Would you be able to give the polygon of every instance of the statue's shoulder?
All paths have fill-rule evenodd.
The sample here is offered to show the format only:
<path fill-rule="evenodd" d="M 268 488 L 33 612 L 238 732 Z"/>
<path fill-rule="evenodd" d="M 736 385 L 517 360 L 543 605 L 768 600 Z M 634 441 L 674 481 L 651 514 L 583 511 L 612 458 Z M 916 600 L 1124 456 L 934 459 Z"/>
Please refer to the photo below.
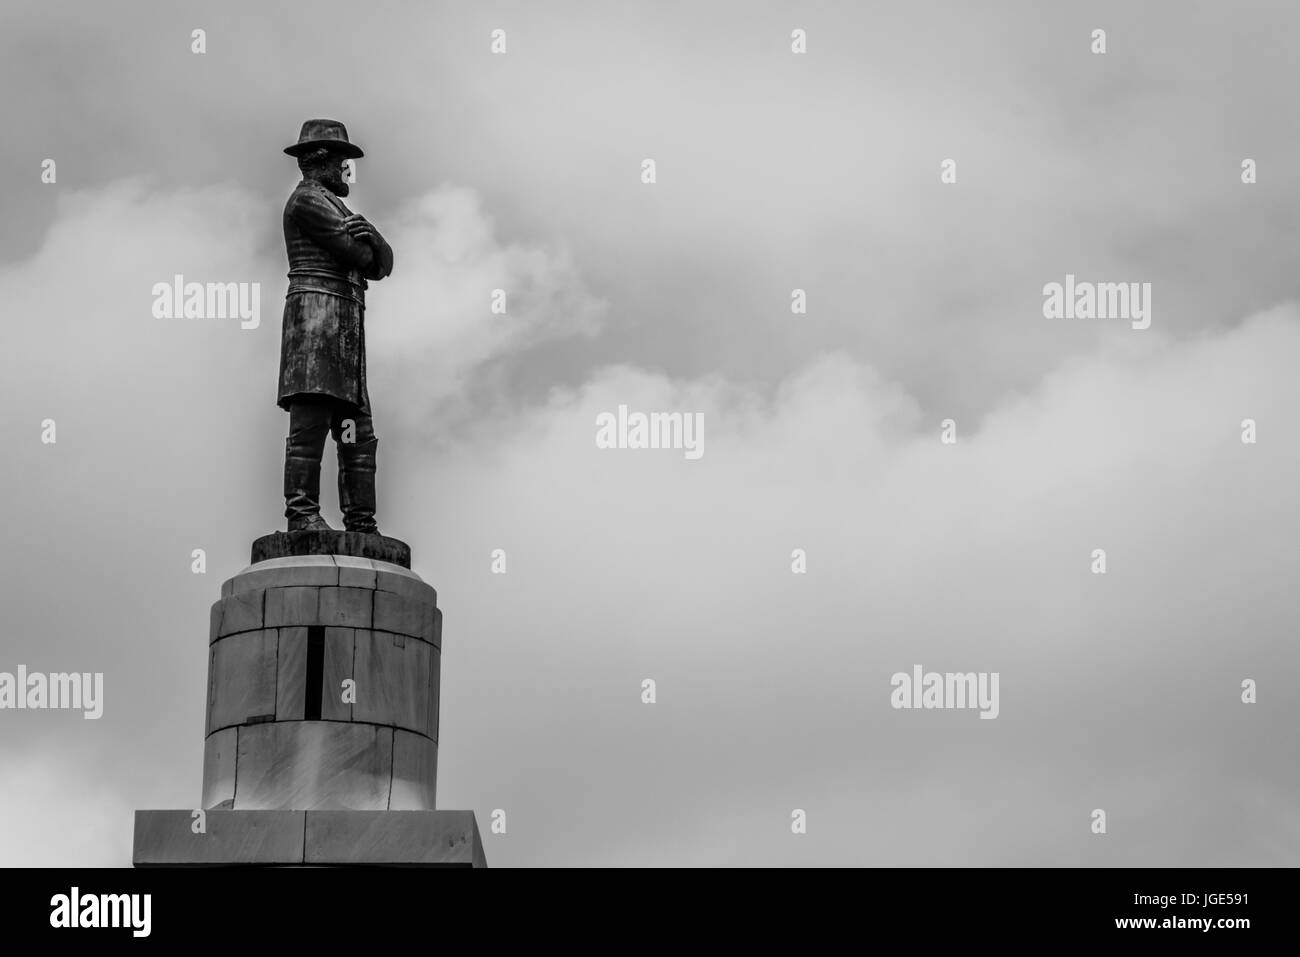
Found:
<path fill-rule="evenodd" d="M 301 216 L 330 219 L 347 215 L 348 211 L 338 199 L 317 183 L 305 180 L 299 183 L 290 194 L 285 207 L 285 218 Z"/>
<path fill-rule="evenodd" d="M 315 201 L 319 201 L 318 188 L 312 182 L 304 180 L 299 182 L 291 192 L 286 202 L 285 208 L 286 214 L 301 206 L 311 204 Z"/>

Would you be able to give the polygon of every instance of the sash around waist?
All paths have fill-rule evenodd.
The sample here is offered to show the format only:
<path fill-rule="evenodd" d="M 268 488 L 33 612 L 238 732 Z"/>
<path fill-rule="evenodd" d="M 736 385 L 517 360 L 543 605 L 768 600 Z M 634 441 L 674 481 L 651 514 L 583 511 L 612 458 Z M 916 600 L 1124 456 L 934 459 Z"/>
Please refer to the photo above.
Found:
<path fill-rule="evenodd" d="M 361 279 L 359 283 L 346 278 L 321 272 L 292 271 L 288 274 L 289 284 L 286 296 L 291 296 L 299 293 L 316 292 L 335 296 L 351 300 L 364 306 L 365 279 Z"/>

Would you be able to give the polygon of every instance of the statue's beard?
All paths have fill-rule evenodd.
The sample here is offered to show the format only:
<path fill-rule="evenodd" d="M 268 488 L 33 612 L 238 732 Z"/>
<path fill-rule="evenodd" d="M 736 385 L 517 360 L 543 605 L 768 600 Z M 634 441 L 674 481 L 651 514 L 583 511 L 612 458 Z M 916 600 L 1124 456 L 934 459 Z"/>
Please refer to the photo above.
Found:
<path fill-rule="evenodd" d="M 324 185 L 333 193 L 341 197 L 345 197 L 349 195 L 350 189 L 349 185 L 340 173 L 325 178 Z"/>
<path fill-rule="evenodd" d="M 349 195 L 349 185 L 346 181 L 344 170 L 337 165 L 332 163 L 315 166 L 304 170 L 304 177 L 315 181 L 335 195 L 345 197 Z"/>

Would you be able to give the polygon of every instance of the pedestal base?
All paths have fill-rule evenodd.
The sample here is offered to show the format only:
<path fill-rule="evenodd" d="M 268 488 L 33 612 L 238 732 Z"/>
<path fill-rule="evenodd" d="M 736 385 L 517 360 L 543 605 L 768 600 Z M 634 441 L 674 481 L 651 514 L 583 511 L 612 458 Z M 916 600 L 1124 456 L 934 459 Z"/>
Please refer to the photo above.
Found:
<path fill-rule="evenodd" d="M 366 865 L 382 866 L 487 867 L 474 812 L 465 810 L 373 811 L 215 810 L 205 811 L 205 833 L 195 834 L 193 810 L 136 810 L 133 861 L 134 867 L 252 865 L 310 866 Z"/>
<path fill-rule="evenodd" d="M 410 547 L 398 539 L 376 534 L 359 533 L 340 530 L 314 531 L 275 532 L 254 540 L 251 551 L 251 562 L 255 564 L 269 559 L 315 555 L 341 555 L 385 561 L 409 569 L 411 565 Z"/>

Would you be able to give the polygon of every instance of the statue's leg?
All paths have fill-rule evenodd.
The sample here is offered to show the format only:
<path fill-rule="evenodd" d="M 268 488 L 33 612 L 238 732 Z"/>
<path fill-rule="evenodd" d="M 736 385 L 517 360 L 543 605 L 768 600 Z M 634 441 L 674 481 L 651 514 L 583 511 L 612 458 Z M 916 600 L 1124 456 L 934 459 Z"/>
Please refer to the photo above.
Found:
<path fill-rule="evenodd" d="M 375 519 L 376 504 L 375 483 L 377 438 L 374 433 L 372 417 L 368 414 L 354 410 L 336 412 L 332 432 L 336 441 L 339 465 L 338 488 L 345 530 L 379 535 Z M 354 426 L 350 431 L 343 426 L 343 421 L 352 419 Z"/>
<path fill-rule="evenodd" d="M 321 518 L 319 508 L 320 472 L 322 455 L 331 420 L 329 404 L 318 399 L 303 397 L 293 401 L 290 406 L 289 436 L 286 441 L 286 453 L 284 475 L 284 490 L 289 531 L 310 530 L 331 530 L 330 526 Z"/>

